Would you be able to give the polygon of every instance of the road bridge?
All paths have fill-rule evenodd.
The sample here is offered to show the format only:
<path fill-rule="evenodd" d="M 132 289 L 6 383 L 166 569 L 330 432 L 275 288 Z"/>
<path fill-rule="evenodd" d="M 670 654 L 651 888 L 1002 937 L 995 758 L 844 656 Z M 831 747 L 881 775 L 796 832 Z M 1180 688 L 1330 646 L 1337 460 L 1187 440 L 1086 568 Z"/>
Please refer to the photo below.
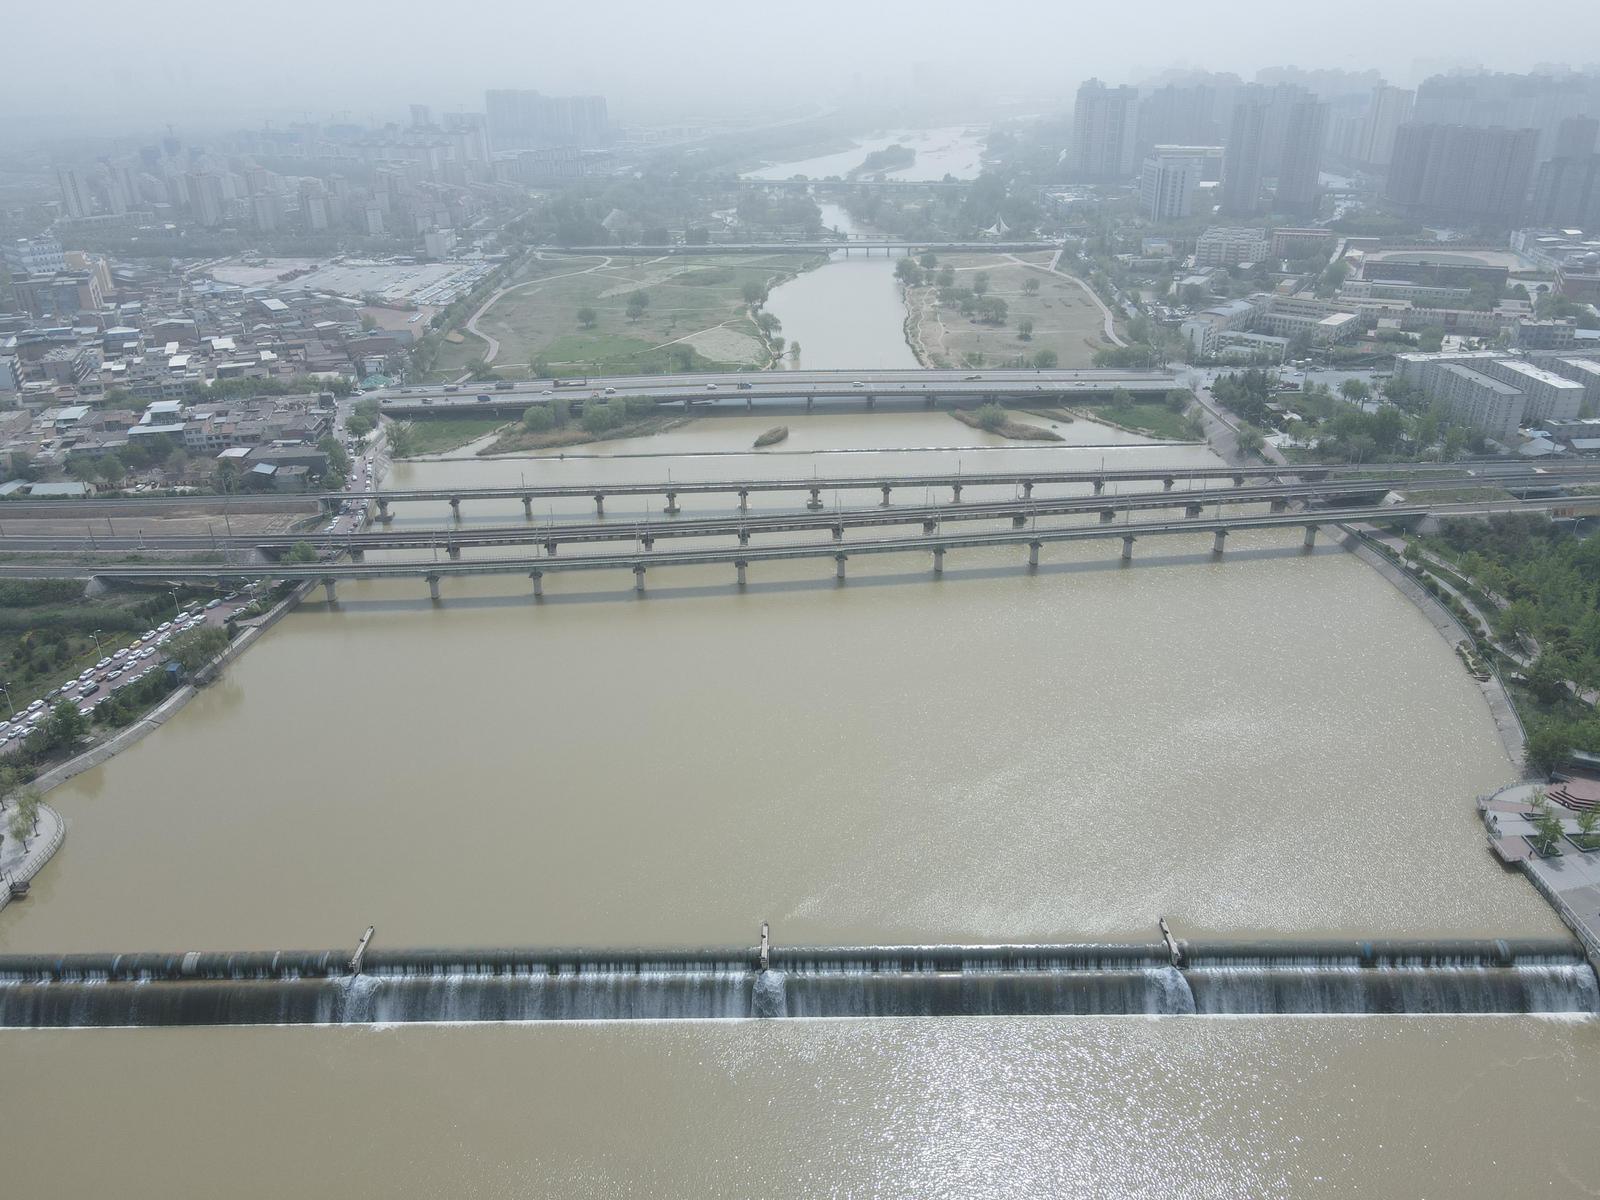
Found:
<path fill-rule="evenodd" d="M 1044 518 L 1095 513 L 1107 524 L 1130 512 L 1182 507 L 1190 519 L 1212 506 L 1265 503 L 1280 511 L 1292 504 L 1406 488 L 1412 492 L 1461 487 L 1461 479 L 1378 475 L 1362 478 L 1222 488 L 1193 488 L 1085 496 L 1079 495 L 900 505 L 882 503 L 868 507 L 755 513 L 682 515 L 659 520 L 618 517 L 588 521 L 554 520 L 476 528 L 460 526 L 384 531 L 241 533 L 174 534 L 151 530 L 81 536 L 10 534 L 0 538 L 0 550 L 12 553 L 36 552 L 81 554 L 133 551 L 280 553 L 302 542 L 325 552 L 348 553 L 358 558 L 368 552 L 419 549 L 445 550 L 453 558 L 464 549 L 516 545 L 541 545 L 547 554 L 574 543 L 632 541 L 649 551 L 657 539 L 735 537 L 745 546 L 753 535 L 827 530 L 840 541 L 849 529 L 920 523 L 927 535 L 949 522 L 1010 521 L 1017 528 Z M 1524 488 L 1549 489 L 1547 477 L 1530 469 L 1496 479 L 1497 487 L 1514 492 Z M 1600 483 L 1600 464 L 1567 483 Z"/>
<path fill-rule="evenodd" d="M 853 238 L 848 240 L 831 240 L 719 243 L 700 245 L 598 245 L 566 246 L 548 245 L 537 247 L 541 253 L 580 255 L 639 256 L 698 255 L 726 253 L 820 253 L 883 250 L 887 256 L 897 251 L 907 255 L 929 251 L 947 253 L 1006 253 L 1056 250 L 1061 242 L 1032 239 L 946 241 L 912 241 L 890 238 Z"/>
<path fill-rule="evenodd" d="M 1131 467 L 1117 466 L 1084 469 L 989 472 L 942 471 L 889 476 L 817 476 L 781 479 L 534 484 L 481 487 L 297 493 L 277 497 L 286 510 L 303 509 L 307 501 L 335 507 L 347 502 L 377 506 L 381 519 L 401 503 L 447 503 L 456 513 L 468 502 L 518 500 L 530 514 L 535 500 L 587 499 L 603 514 L 606 499 L 621 497 L 663 497 L 665 515 L 677 515 L 677 497 L 691 495 L 725 495 L 737 498 L 741 510 L 748 510 L 750 497 L 760 494 L 806 493 L 808 510 L 819 511 L 826 507 L 822 495 L 854 492 L 879 493 L 886 500 L 901 489 L 948 490 L 957 501 L 967 489 L 1004 488 L 1030 499 L 1036 487 L 1087 486 L 1098 496 L 1113 483 L 1159 483 L 1168 491 L 1180 481 L 1229 480 L 1241 487 L 1251 480 L 1316 482 L 1331 479 L 1356 481 L 1376 473 L 1414 485 L 1417 479 L 1454 478 L 1464 487 L 1497 486 L 1502 478 L 1525 479 L 1529 468 L 1522 463 L 1455 465 L 1431 463 L 1368 464 L 1306 464 L 1284 465 Z M 193 511 L 198 503 L 226 509 L 226 497 L 174 497 L 132 497 L 109 500 L 0 501 L 0 524 L 10 515 L 82 520 L 84 516 L 133 516 L 170 510 Z M 1553 490 L 1568 482 L 1591 482 L 1595 466 L 1581 464 L 1536 468 L 1536 477 Z M 273 498 L 251 494 L 251 504 L 264 504 Z"/>
<path fill-rule="evenodd" d="M 974 404 L 1004 401 L 1044 404 L 1109 396 L 1116 388 L 1144 398 L 1161 397 L 1181 386 L 1176 376 L 1164 371 L 1038 369 L 971 371 L 754 371 L 537 380 L 510 386 L 471 383 L 411 387 L 379 394 L 380 412 L 390 416 L 417 417 L 471 415 L 520 416 L 528 406 L 562 398 L 579 411 L 586 401 L 621 396 L 652 400 L 658 405 L 723 408 L 787 402 L 813 408 L 817 403 L 874 406 L 880 401 L 916 401 L 928 406 L 942 401 Z"/>
<path fill-rule="evenodd" d="M 322 582 L 333 601 L 337 581 L 418 577 L 428 582 L 432 598 L 438 599 L 443 578 L 524 574 L 532 580 L 535 597 L 541 595 L 543 575 L 553 572 L 625 569 L 635 574 L 635 590 L 643 595 L 647 570 L 658 567 L 732 565 L 742 586 L 749 564 L 784 560 L 833 559 L 836 578 L 844 581 L 849 557 L 908 553 L 932 556 L 934 575 L 941 574 L 948 551 L 1007 546 L 1026 548 L 1028 566 L 1038 567 L 1043 546 L 1065 542 L 1120 539 L 1122 561 L 1132 561 L 1135 542 L 1141 538 L 1211 533 L 1213 554 L 1221 556 L 1230 532 L 1288 527 L 1304 529 L 1304 548 L 1312 549 L 1320 525 L 1353 522 L 1399 522 L 1449 516 L 1481 517 L 1497 513 L 1562 511 L 1568 515 L 1600 515 L 1600 498 L 1559 498 L 1464 503 L 1372 505 L 1297 513 L 1283 512 L 1220 515 L 1109 524 L 952 532 L 941 530 L 933 537 L 885 537 L 855 541 L 846 548 L 832 541 L 752 546 L 674 548 L 643 553 L 593 553 L 585 555 L 264 565 L 191 563 L 147 566 L 98 563 L 52 563 L 3 568 L 0 573 L 40 578 L 98 578 L 219 584 L 228 581 L 260 578 Z"/>

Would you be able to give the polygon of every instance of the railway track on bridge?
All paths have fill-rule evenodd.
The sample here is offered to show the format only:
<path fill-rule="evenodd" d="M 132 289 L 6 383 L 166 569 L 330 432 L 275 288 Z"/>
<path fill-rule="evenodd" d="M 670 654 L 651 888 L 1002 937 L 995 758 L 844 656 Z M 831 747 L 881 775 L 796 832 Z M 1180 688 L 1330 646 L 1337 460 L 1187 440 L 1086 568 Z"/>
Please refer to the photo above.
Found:
<path fill-rule="evenodd" d="M 919 523 L 927 535 L 947 523 L 1009 520 L 1019 528 L 1043 518 L 1099 513 L 1103 522 L 1114 520 L 1122 513 L 1184 507 L 1192 518 L 1209 506 L 1265 503 L 1282 506 L 1332 496 L 1391 491 L 1402 486 L 1412 491 L 1459 487 L 1460 479 L 1387 475 L 1369 478 L 1226 488 L 1192 488 L 1095 496 L 1073 496 L 863 507 L 830 510 L 676 516 L 651 519 L 620 517 L 589 521 L 551 521 L 475 529 L 459 526 L 346 533 L 311 531 L 248 535 L 134 533 L 108 536 L 14 535 L 0 537 L 0 550 L 76 554 L 128 551 L 283 551 L 303 541 L 323 551 L 355 554 L 412 549 L 442 549 L 453 556 L 464 549 L 516 545 L 542 545 L 548 554 L 573 543 L 630 541 L 649 551 L 658 539 L 736 537 L 743 546 L 752 536 L 824 530 L 841 542 L 847 530 Z M 1531 471 L 1497 478 L 1497 486 L 1512 491 L 1550 486 L 1547 476 Z M 1567 480 L 1600 484 L 1600 465 Z"/>
<path fill-rule="evenodd" d="M 634 572 L 636 591 L 643 592 L 646 571 L 657 568 L 732 564 L 742 585 L 750 564 L 787 560 L 834 559 L 837 579 L 845 579 L 847 559 L 855 556 L 897 554 L 932 555 L 934 574 L 942 573 L 945 555 L 950 551 L 1008 546 L 1028 549 L 1028 566 L 1038 566 L 1040 551 L 1049 544 L 1121 538 L 1123 560 L 1132 560 L 1134 543 L 1142 538 L 1211 533 L 1213 554 L 1222 554 L 1228 534 L 1244 530 L 1302 527 L 1308 549 L 1320 525 L 1414 520 L 1427 517 L 1482 516 L 1496 513 L 1565 511 L 1569 515 L 1600 515 L 1600 498 L 1553 498 L 1467 503 L 1375 505 L 1303 512 L 1240 514 L 1132 523 L 954 532 L 940 531 L 936 536 L 890 537 L 856 541 L 844 546 L 834 542 L 785 543 L 765 546 L 693 547 L 637 552 L 580 555 L 300 564 L 175 564 L 155 566 L 94 563 L 7 566 L 0 573 L 15 576 L 181 581 L 215 583 L 247 579 L 310 580 L 324 582 L 332 596 L 335 583 L 352 579 L 425 578 L 437 600 L 440 580 L 457 577 L 524 574 L 533 580 L 535 595 L 542 594 L 542 577 L 555 572 L 625 569 Z"/>

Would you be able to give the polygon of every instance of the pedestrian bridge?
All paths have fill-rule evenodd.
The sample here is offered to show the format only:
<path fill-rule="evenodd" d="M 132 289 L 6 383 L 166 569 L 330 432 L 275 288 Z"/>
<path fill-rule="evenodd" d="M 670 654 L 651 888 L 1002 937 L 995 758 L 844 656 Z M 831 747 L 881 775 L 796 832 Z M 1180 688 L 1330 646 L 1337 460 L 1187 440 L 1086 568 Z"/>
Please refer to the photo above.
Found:
<path fill-rule="evenodd" d="M 699 949 L 373 949 L 370 929 L 353 951 L 38 955 L 0 955 L 0 1028 L 586 1020 L 1053 1015 L 1430 1014 L 1594 1013 L 1597 1009 L 1596 975 L 1577 944 L 1568 939 L 1191 941 L 1174 939 L 1162 921 L 1160 941 L 1125 944 L 922 945 L 786 947 L 771 944 L 765 928 L 754 946 Z"/>

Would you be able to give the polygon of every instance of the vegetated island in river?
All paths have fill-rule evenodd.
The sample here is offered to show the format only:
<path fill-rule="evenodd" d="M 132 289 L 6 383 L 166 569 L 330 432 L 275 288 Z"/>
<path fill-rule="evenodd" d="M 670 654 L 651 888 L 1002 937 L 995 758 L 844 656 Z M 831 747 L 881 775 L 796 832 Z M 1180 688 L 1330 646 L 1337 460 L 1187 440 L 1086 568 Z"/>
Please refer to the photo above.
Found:
<path fill-rule="evenodd" d="M 753 444 L 754 448 L 762 448 L 780 443 L 786 439 L 789 433 L 787 425 L 780 425 L 764 432 L 756 438 Z"/>
<path fill-rule="evenodd" d="M 646 436 L 663 431 L 682 422 L 685 416 L 660 412 L 652 400 L 636 397 L 616 397 L 605 401 L 586 403 L 580 416 L 573 416 L 563 399 L 529 406 L 521 421 L 506 426 L 494 442 L 478 451 L 478 457 L 572 446 L 606 440 Z"/>
<path fill-rule="evenodd" d="M 974 410 L 954 409 L 950 414 L 957 420 L 970 427 L 982 430 L 1010 440 L 1047 441 L 1063 441 L 1062 436 L 1056 432 L 1037 426 L 1012 420 L 1008 412 L 999 404 L 986 404 Z"/>
<path fill-rule="evenodd" d="M 916 159 L 916 150 L 898 143 L 868 153 L 861 164 L 850 170 L 849 177 L 854 178 L 861 175 L 881 173 L 908 168 L 913 165 Z"/>

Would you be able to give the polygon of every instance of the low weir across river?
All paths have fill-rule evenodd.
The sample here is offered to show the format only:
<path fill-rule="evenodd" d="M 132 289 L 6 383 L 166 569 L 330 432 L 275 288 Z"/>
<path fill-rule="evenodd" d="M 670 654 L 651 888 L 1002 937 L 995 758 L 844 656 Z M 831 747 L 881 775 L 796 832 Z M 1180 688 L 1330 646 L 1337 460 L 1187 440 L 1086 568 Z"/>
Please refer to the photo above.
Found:
<path fill-rule="evenodd" d="M 1595 1013 L 1600 1007 L 1595 971 L 1576 944 L 1566 940 L 1189 942 L 1169 939 L 1157 943 L 960 946 L 757 947 L 695 950 L 428 949 L 355 951 L 0 956 L 0 1027 L 152 1026 L 892 1016 Z"/>

